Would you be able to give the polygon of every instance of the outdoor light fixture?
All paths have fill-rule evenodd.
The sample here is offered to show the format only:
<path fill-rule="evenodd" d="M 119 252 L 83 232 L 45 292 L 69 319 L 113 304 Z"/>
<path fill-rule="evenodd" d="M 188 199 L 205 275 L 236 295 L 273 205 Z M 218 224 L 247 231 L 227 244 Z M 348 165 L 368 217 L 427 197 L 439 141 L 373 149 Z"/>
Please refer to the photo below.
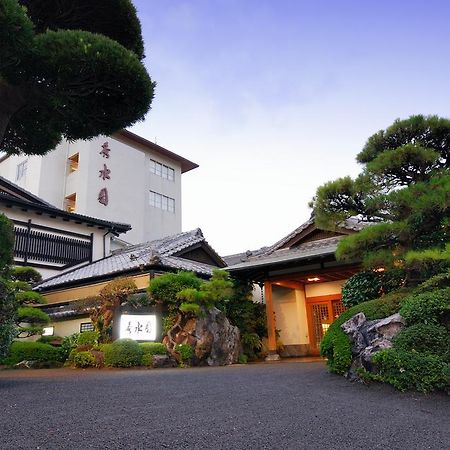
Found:
<path fill-rule="evenodd" d="M 316 276 L 308 278 L 307 277 L 307 281 L 310 282 L 315 282 L 320 281 L 320 278 Z"/>
<path fill-rule="evenodd" d="M 54 327 L 52 326 L 50 327 L 44 327 L 43 330 L 42 336 L 53 336 L 54 334 Z"/>
<path fill-rule="evenodd" d="M 381 267 L 374 269 L 375 272 L 384 272 L 385 270 L 385 268 Z"/>

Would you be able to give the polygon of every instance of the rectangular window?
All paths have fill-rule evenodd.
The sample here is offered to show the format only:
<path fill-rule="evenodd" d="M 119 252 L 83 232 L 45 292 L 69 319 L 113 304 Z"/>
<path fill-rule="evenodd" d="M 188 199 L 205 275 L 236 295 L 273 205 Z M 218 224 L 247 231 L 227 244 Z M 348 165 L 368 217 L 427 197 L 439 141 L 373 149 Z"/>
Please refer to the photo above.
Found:
<path fill-rule="evenodd" d="M 68 158 L 69 169 L 69 173 L 71 173 L 77 171 L 79 167 L 79 153 L 77 153 Z"/>
<path fill-rule="evenodd" d="M 25 160 L 18 164 L 16 170 L 16 181 L 18 181 L 25 177 L 26 177 L 27 171 L 28 159 L 25 159 Z"/>
<path fill-rule="evenodd" d="M 164 210 L 173 213 L 175 212 L 175 201 L 174 199 L 155 192 L 150 190 L 150 194 L 149 201 L 150 206 Z"/>
<path fill-rule="evenodd" d="M 170 181 L 174 181 L 175 177 L 175 173 L 174 169 L 170 167 L 160 163 L 154 160 L 150 160 L 150 172 L 154 174 Z"/>
<path fill-rule="evenodd" d="M 80 333 L 81 333 L 88 331 L 94 331 L 94 327 L 92 323 L 90 322 L 86 322 L 88 323 L 81 323 L 80 326 Z"/>
<path fill-rule="evenodd" d="M 64 209 L 69 212 L 75 212 L 76 206 L 76 193 L 75 193 L 65 197 L 65 200 Z"/>
<path fill-rule="evenodd" d="M 175 200 L 171 198 L 168 198 L 168 211 L 174 213 L 175 211 Z"/>

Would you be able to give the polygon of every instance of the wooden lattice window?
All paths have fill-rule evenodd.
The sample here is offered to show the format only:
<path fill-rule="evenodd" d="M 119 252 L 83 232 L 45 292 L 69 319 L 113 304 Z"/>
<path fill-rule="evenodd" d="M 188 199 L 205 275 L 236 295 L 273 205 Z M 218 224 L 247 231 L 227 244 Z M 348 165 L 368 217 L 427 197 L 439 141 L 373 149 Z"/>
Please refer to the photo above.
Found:
<path fill-rule="evenodd" d="M 346 311 L 346 309 L 344 305 L 341 300 L 336 300 L 332 302 L 333 314 L 333 320 L 337 319 L 342 313 Z"/>

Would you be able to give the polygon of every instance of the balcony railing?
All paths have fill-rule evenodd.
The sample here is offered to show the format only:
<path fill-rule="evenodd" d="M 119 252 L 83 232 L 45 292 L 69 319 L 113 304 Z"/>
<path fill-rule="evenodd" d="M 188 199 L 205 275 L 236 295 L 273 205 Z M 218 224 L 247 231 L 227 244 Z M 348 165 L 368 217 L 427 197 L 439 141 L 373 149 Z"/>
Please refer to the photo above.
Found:
<path fill-rule="evenodd" d="M 70 232 L 31 223 L 31 221 L 25 222 L 14 221 L 15 244 L 14 249 L 14 256 L 16 263 L 20 263 L 39 266 L 56 267 L 64 268 L 84 262 L 92 261 L 93 239 L 93 234 L 86 235 Z"/>

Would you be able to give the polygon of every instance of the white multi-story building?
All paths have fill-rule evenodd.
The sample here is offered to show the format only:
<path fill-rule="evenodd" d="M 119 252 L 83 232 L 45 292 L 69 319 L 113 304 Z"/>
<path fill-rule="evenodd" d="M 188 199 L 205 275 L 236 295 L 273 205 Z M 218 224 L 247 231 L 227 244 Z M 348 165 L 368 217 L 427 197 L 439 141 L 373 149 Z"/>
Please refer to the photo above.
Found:
<path fill-rule="evenodd" d="M 109 221 L 131 224 L 132 230 L 127 233 L 126 240 L 132 244 L 158 239 L 181 231 L 181 174 L 198 167 L 198 165 L 160 146 L 126 130 L 122 130 L 108 137 L 101 136 L 89 141 L 61 142 L 54 151 L 42 156 L 13 155 L 0 157 L 0 175 L 61 209 Z"/>

